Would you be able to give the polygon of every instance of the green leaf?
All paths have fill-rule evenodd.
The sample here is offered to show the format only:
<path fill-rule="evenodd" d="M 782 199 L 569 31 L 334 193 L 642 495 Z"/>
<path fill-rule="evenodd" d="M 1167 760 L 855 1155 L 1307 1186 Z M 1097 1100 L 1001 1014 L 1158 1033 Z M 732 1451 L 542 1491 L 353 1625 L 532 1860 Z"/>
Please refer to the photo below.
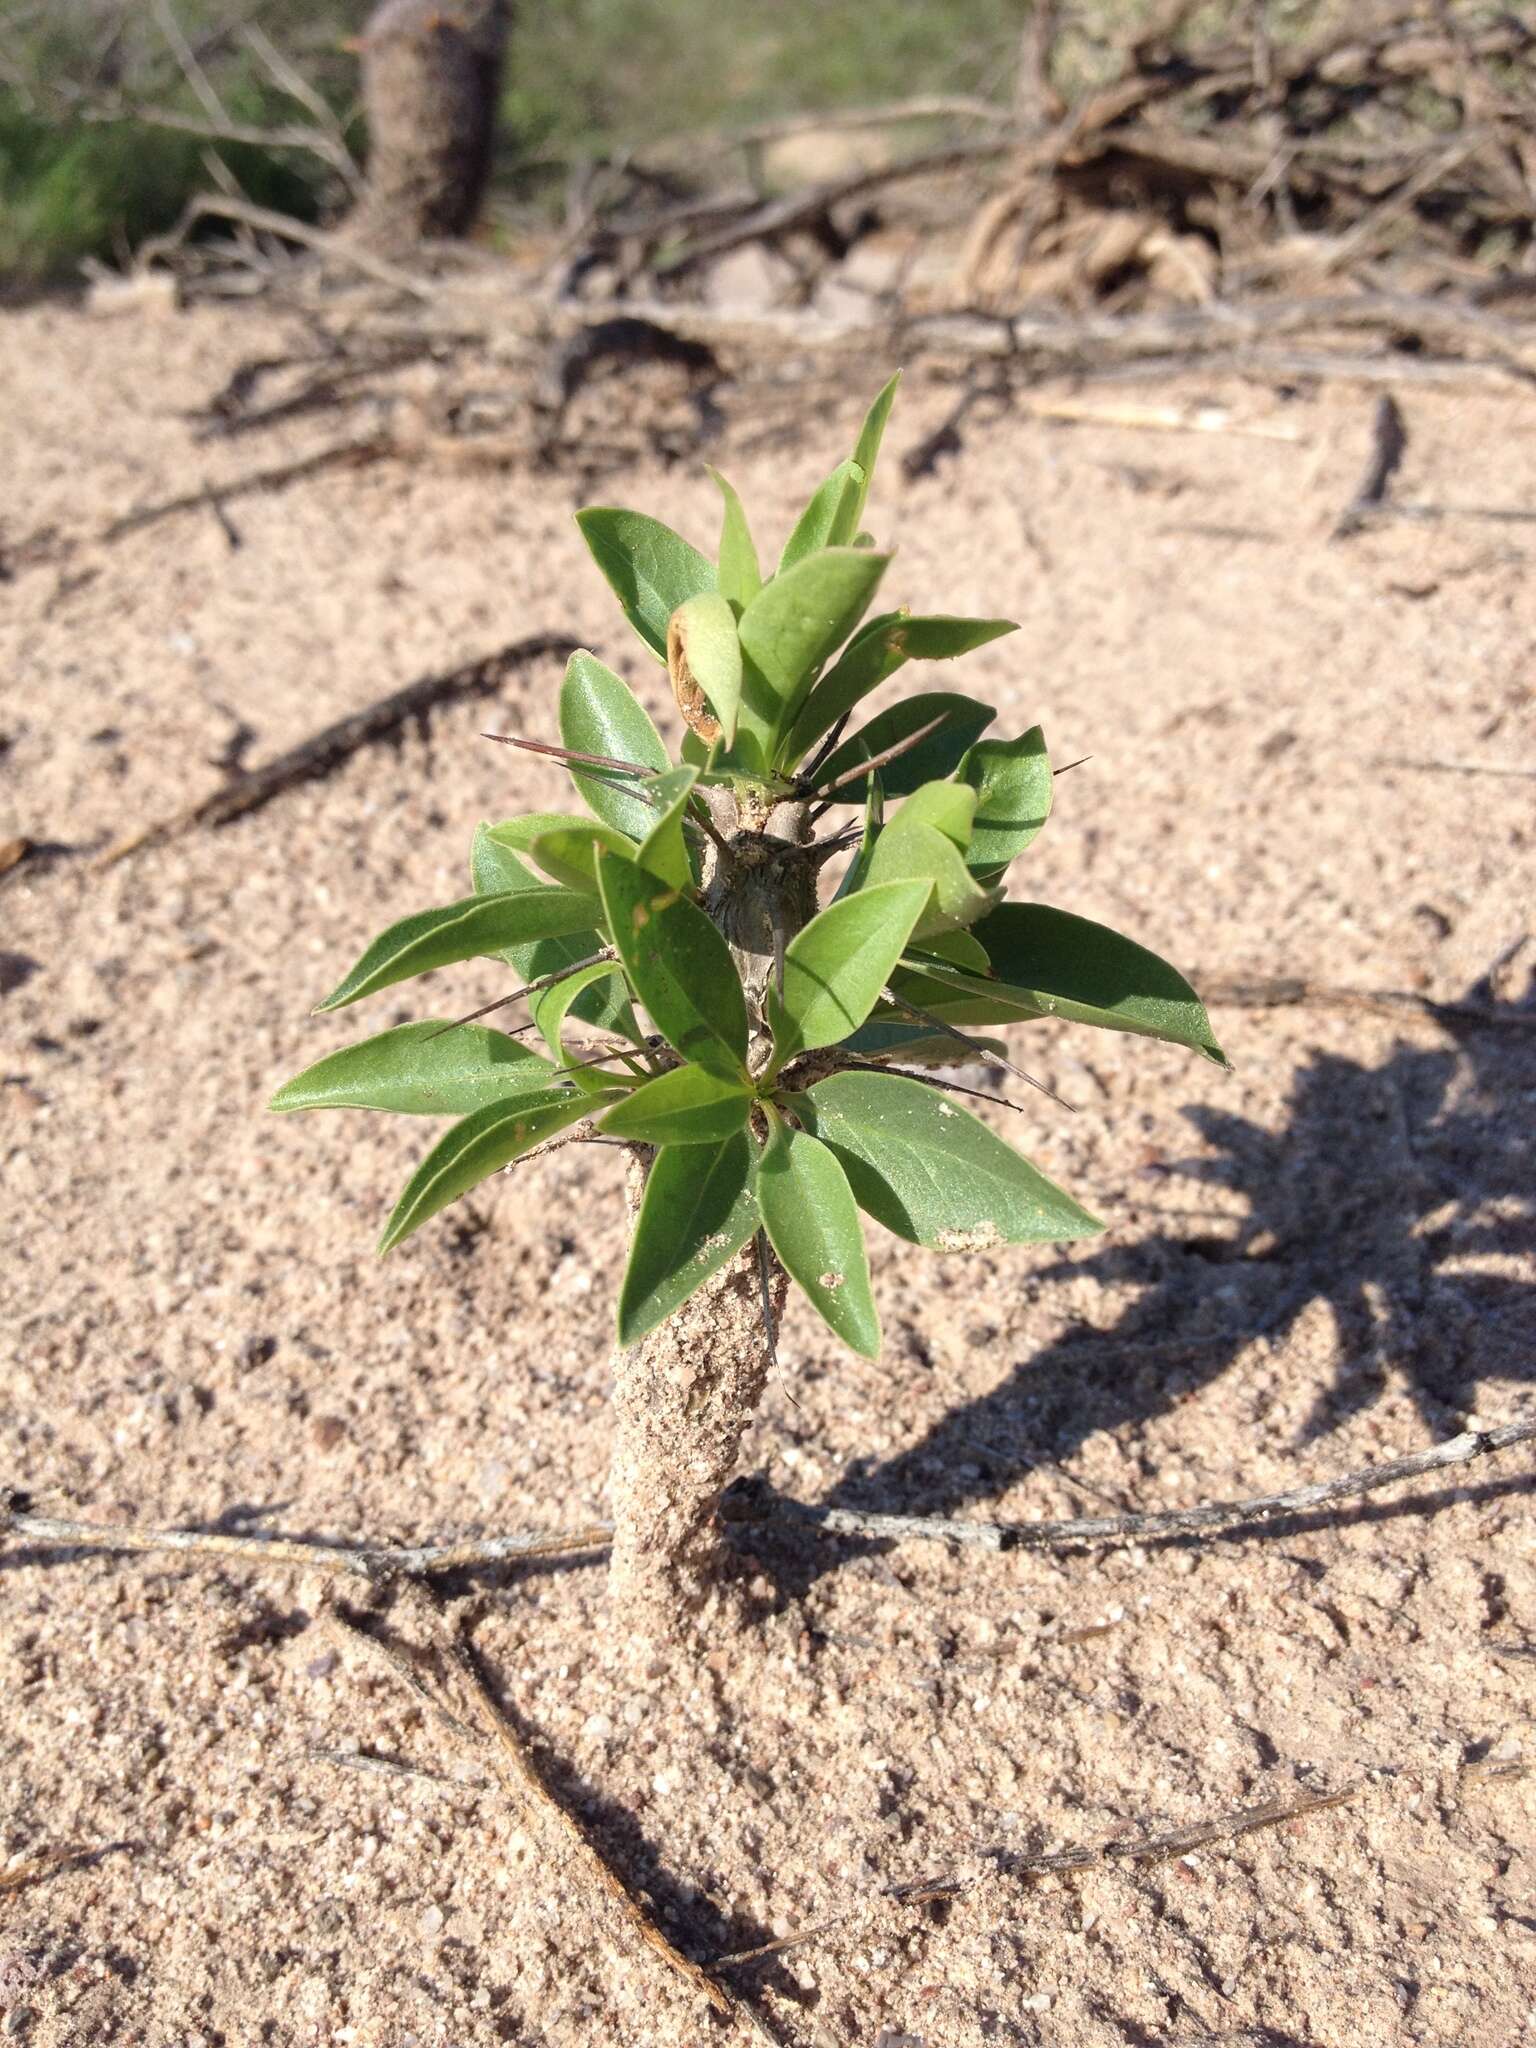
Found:
<path fill-rule="evenodd" d="M 774 1039 L 772 1075 L 799 1053 L 835 1043 L 859 1028 L 875 1004 L 899 960 L 930 892 L 920 880 L 864 889 L 826 907 L 799 932 L 785 951 L 782 997 L 770 987 L 766 1008 Z"/>
<path fill-rule="evenodd" d="M 921 693 L 879 714 L 836 749 L 817 775 L 818 786 L 824 787 L 942 716 L 945 722 L 923 741 L 882 768 L 880 772 L 886 798 L 908 795 L 926 782 L 949 776 L 995 715 L 993 708 L 958 693 Z M 867 793 L 867 778 L 857 778 L 836 791 L 837 803 L 863 803 Z"/>
<path fill-rule="evenodd" d="M 764 586 L 743 612 L 738 630 L 744 656 L 742 724 L 758 738 L 770 758 L 776 736 L 790 726 L 823 661 L 847 638 L 867 607 L 890 559 L 889 555 L 848 548 L 828 548 L 808 556 Z"/>
<path fill-rule="evenodd" d="M 338 1009 L 408 978 L 470 958 L 498 953 L 518 943 L 582 931 L 596 924 L 600 906 L 594 897 L 567 888 L 535 886 L 502 894 L 478 896 L 411 916 L 385 930 L 368 948 L 340 984 L 316 1007 L 320 1012 Z"/>
<path fill-rule="evenodd" d="M 499 1100 L 550 1086 L 551 1064 L 500 1031 L 472 1023 L 448 1029 L 438 1019 L 403 1024 L 322 1058 L 279 1089 L 267 1107 L 279 1113 L 327 1108 L 359 1107 L 399 1113 L 460 1116 Z"/>
<path fill-rule="evenodd" d="M 870 1283 L 867 1254 L 857 1208 L 845 1174 L 834 1155 L 812 1135 L 790 1129 L 775 1118 L 775 1128 L 759 1160 L 757 1190 L 763 1221 L 774 1249 L 784 1267 L 834 1333 L 859 1354 L 873 1359 L 880 1349 L 880 1328 Z"/>
<path fill-rule="evenodd" d="M 892 823 L 910 827 L 922 822 L 941 832 L 963 854 L 969 845 L 977 803 L 976 792 L 966 784 L 950 780 L 939 780 L 924 784 L 908 797 Z"/>
<path fill-rule="evenodd" d="M 751 1089 L 741 1082 L 726 1081 L 700 1067 L 685 1064 L 644 1083 L 603 1117 L 600 1127 L 605 1134 L 631 1141 L 661 1145 L 717 1144 L 745 1127 L 753 1097 Z"/>
<path fill-rule="evenodd" d="M 864 419 L 852 459 L 862 472 L 862 486 L 857 499 L 846 515 L 846 531 L 839 531 L 836 539 L 852 539 L 858 532 L 865 508 L 884 434 L 900 381 L 901 372 L 897 370 L 877 396 Z"/>
<path fill-rule="evenodd" d="M 810 554 L 833 545 L 851 543 L 857 523 L 856 508 L 862 501 L 865 485 L 864 471 L 853 461 L 844 461 L 818 488 L 787 540 L 779 562 L 780 575 Z"/>
<path fill-rule="evenodd" d="M 967 859 L 973 872 L 987 876 L 1001 870 L 1033 841 L 1048 817 L 1052 803 L 1053 779 L 1042 730 L 1039 725 L 1012 741 L 984 740 L 973 747 L 960 765 L 960 774 L 977 792 L 976 814 Z"/>
<path fill-rule="evenodd" d="M 748 1035 L 745 995 L 727 944 L 705 913 L 639 866 L 605 852 L 599 856 L 599 883 L 610 932 L 634 989 L 660 1032 L 677 1053 L 730 1080 L 744 1077 Z"/>
<path fill-rule="evenodd" d="M 580 999 L 597 984 L 606 980 L 616 988 L 632 1025 L 632 1020 L 619 962 L 592 963 L 557 982 L 529 1000 L 532 1019 L 559 1066 L 565 1067 L 569 1058 L 562 1038 L 566 1020 L 573 1010 L 581 1017 Z M 612 1087 L 617 1077 L 596 1067 L 571 1071 L 566 1077 L 576 1087 L 592 1094 Z"/>
<path fill-rule="evenodd" d="M 899 814 L 879 835 L 868 868 L 864 889 L 899 880 L 925 880 L 933 886 L 928 909 L 921 915 L 912 935 L 916 943 L 955 927 L 972 924 L 1000 901 L 1002 891 L 983 889 L 972 876 L 953 840 L 929 823 Z"/>
<path fill-rule="evenodd" d="M 836 663 L 816 685 L 798 713 L 784 751 L 785 762 L 794 764 L 844 716 L 910 660 L 943 660 L 958 656 L 1017 629 L 1012 622 L 998 619 L 976 620 L 936 615 L 915 618 L 897 611 L 870 622 L 859 632 Z"/>
<path fill-rule="evenodd" d="M 549 822 L 529 843 L 527 850 L 540 868 L 557 883 L 595 894 L 596 884 L 595 856 L 600 846 L 632 858 L 637 850 L 635 842 L 622 832 L 595 819 L 547 814 Z M 520 826 L 536 820 L 516 821 Z"/>
<path fill-rule="evenodd" d="M 941 1251 L 974 1251 L 1001 1245 L 1077 1238 L 1099 1232 L 1104 1226 L 981 1122 L 931 1086 L 894 1076 L 843 1072 L 814 1085 L 805 1095 L 790 1098 L 796 1110 L 840 1161 L 859 1205 L 891 1231 L 911 1242 Z"/>
<path fill-rule="evenodd" d="M 756 550 L 739 496 L 727 480 L 712 467 L 708 472 L 720 491 L 723 502 L 723 522 L 719 553 L 718 586 L 720 593 L 740 610 L 755 596 L 763 581 Z"/>
<path fill-rule="evenodd" d="M 842 1048 L 867 1059 L 896 1060 L 907 1066 L 956 1066 L 970 1057 L 953 1037 L 936 1033 L 930 1027 L 914 1022 L 895 1009 L 881 1005 Z M 1001 1041 L 986 1038 L 973 1038 L 974 1044 L 989 1052 L 1005 1056 L 1008 1047 Z"/>
<path fill-rule="evenodd" d="M 753 1149 L 745 1133 L 738 1132 L 709 1154 L 694 1146 L 665 1146 L 657 1152 L 648 1175 L 618 1301 L 618 1340 L 622 1347 L 632 1346 L 681 1306 L 705 1281 L 737 1255 L 759 1226 Z"/>
<path fill-rule="evenodd" d="M 718 724 L 726 748 L 735 740 L 742 692 L 742 659 L 735 614 L 725 597 L 709 591 L 681 605 L 668 624 L 667 662 L 675 696 L 691 729 L 698 730 L 697 693 L 701 692 Z"/>
<path fill-rule="evenodd" d="M 437 1213 L 488 1177 L 592 1110 L 593 1098 L 565 1088 L 551 1088 L 538 1095 L 487 1105 L 453 1126 L 413 1175 L 388 1222 L 379 1245 L 380 1255 L 387 1253 Z"/>
<path fill-rule="evenodd" d="M 634 858 L 638 865 L 677 889 L 691 889 L 695 879 L 683 826 L 688 802 L 698 776 L 697 768 L 682 766 L 648 784 L 648 792 L 659 809 L 652 814 L 655 821 Z"/>
<path fill-rule="evenodd" d="M 884 804 L 881 777 L 877 771 L 867 779 L 867 793 L 865 813 L 859 845 L 834 894 L 834 901 L 850 896 L 865 884 L 874 849 L 883 827 Z"/>
<path fill-rule="evenodd" d="M 660 659 L 665 659 L 667 622 L 679 606 L 699 593 L 716 589 L 716 567 L 668 527 L 647 515 L 616 508 L 589 508 L 576 514 L 578 524 L 601 571 L 614 590 L 632 626 Z"/>
<path fill-rule="evenodd" d="M 497 950 L 496 956 L 512 968 L 521 984 L 539 981 L 563 968 L 588 959 L 607 945 L 607 938 L 594 928 L 565 937 L 532 941 Z M 472 880 L 477 894 L 490 895 L 544 887 L 497 835 L 508 827 L 481 824 L 476 830 L 471 857 Z M 571 1014 L 598 1029 L 616 1031 L 635 1040 L 640 1035 L 622 975 L 613 975 L 587 989 L 572 1006 Z M 513 820 L 508 826 L 519 826 L 525 821 Z"/>
<path fill-rule="evenodd" d="M 666 749 L 650 718 L 624 682 L 588 652 L 578 650 L 569 661 L 559 700 L 559 723 L 562 742 L 568 750 L 605 756 L 656 773 L 664 773 L 670 764 Z M 597 817 L 637 842 L 644 838 L 655 816 L 644 801 L 625 788 L 625 778 L 604 779 L 601 771 L 585 773 L 574 765 L 570 772 L 580 795 Z"/>
<path fill-rule="evenodd" d="M 1040 904 L 1006 904 L 977 926 L 976 936 L 987 949 L 1002 988 L 987 986 L 989 995 L 1021 996 L 1034 1014 L 1056 1016 L 1184 1045 L 1224 1066 L 1228 1063 L 1213 1035 L 1207 1013 L 1192 987 L 1172 966 L 1138 944 L 1090 920 Z"/>

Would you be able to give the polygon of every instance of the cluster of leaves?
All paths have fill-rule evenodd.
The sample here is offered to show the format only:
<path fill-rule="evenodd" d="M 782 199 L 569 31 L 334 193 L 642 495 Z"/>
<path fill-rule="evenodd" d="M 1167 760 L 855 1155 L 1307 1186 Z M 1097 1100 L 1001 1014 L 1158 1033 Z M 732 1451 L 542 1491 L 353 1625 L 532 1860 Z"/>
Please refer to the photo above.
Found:
<path fill-rule="evenodd" d="M 677 761 L 625 682 L 585 651 L 572 656 L 560 695 L 561 752 L 590 815 L 546 813 L 478 827 L 471 854 L 472 895 L 391 926 L 319 1007 L 336 1010 L 405 980 L 473 957 L 496 957 L 516 972 L 544 1053 L 476 1021 L 408 1023 L 324 1058 L 278 1092 L 276 1110 L 353 1106 L 459 1117 L 409 1182 L 383 1234 L 386 1251 L 475 1185 L 570 1126 L 655 1149 L 618 1303 L 621 1343 L 644 1337 L 760 1232 L 832 1331 L 866 1356 L 880 1346 L 860 1209 L 908 1241 L 944 1252 L 1081 1236 L 1100 1227 L 1087 1212 L 954 1100 L 927 1066 L 965 1056 L 963 1027 L 1059 1017 L 1186 1044 L 1220 1061 L 1203 1006 L 1173 968 L 1103 926 L 1039 904 L 1005 902 L 1000 878 L 1046 822 L 1053 778 L 1039 727 L 1013 740 L 982 739 L 993 710 L 961 694 L 918 693 L 845 732 L 859 706 L 908 661 L 952 658 L 1012 630 L 1007 622 L 885 613 L 863 623 L 888 564 L 860 525 L 895 380 L 872 407 L 854 453 L 819 488 L 765 577 L 737 494 L 718 476 L 725 514 L 717 562 L 644 514 L 600 508 L 578 515 L 587 543 L 640 638 L 667 667 L 686 726 Z M 861 806 L 863 821 L 802 854 L 858 841 L 838 893 L 784 942 L 759 999 L 748 994 L 729 945 L 705 908 L 704 864 L 746 858 L 743 838 L 723 840 L 706 799 L 718 791 L 760 821 L 775 802 Z M 566 1038 L 573 1022 L 604 1036 L 595 1058 Z"/>

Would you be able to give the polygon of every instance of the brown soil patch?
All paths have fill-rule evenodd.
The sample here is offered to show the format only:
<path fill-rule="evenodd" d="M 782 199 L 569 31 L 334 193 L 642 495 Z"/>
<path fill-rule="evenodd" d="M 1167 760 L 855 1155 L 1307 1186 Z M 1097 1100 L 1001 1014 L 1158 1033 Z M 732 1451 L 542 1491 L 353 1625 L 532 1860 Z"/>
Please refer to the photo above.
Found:
<path fill-rule="evenodd" d="M 1 879 L 5 1271 L 0 1473 L 83 1514 L 403 1538 L 590 1519 L 605 1505 L 611 1299 L 624 1233 L 619 1156 L 566 1150 L 499 1184 L 379 1266 L 370 1243 L 427 1130 L 401 1119 L 264 1119 L 266 1092 L 325 1048 L 410 1013 L 413 990 L 335 1025 L 305 1015 L 347 956 L 398 911 L 458 895 L 473 821 L 560 798 L 554 767 L 476 741 L 487 724 L 553 733 L 554 665 L 244 819 L 94 874 L 85 852 L 202 795 L 242 723 L 258 759 L 409 679 L 546 628 L 586 637 L 668 713 L 664 676 L 631 645 L 576 537 L 569 480 L 382 464 L 232 507 L 242 546 L 201 514 L 16 573 L 4 590 L 1 832 L 75 850 L 29 855 Z M 1523 2041 L 1536 2004 L 1529 1781 L 1456 1775 L 1467 1759 L 1529 1756 L 1536 1582 L 1526 1470 L 1518 1453 L 1453 1487 L 1211 1545 L 1050 1559 L 754 1541 L 762 1618 L 703 1660 L 632 1668 L 593 1567 L 503 1577 L 475 1599 L 477 1641 L 528 1721 L 554 1780 L 687 1952 L 706 1960 L 864 1901 L 855 1920 L 780 1964 L 735 1974 L 775 2039 L 846 2048 Z M 1531 1406 L 1533 1258 L 1529 1145 L 1536 1036 L 1300 1008 L 1217 1014 L 1235 1077 L 1158 1046 L 1037 1026 L 1029 1061 L 1081 1114 L 1032 1098 L 1008 1129 L 1112 1224 L 1086 1247 L 938 1261 L 875 1245 L 887 1353 L 863 1364 L 795 1309 L 749 1457 L 788 1492 L 898 1510 L 1036 1516 L 1227 1497 L 1381 1457 Z M 1535 884 L 1530 781 L 1411 771 L 1387 760 L 1536 767 L 1530 529 L 1450 520 L 1327 539 L 1364 461 L 1370 403 L 1350 388 L 1281 396 L 1194 379 L 1181 391 L 1294 423 L 1303 444 L 1004 421 L 933 477 L 904 487 L 892 462 L 874 503 L 914 605 L 1017 615 L 1024 630 L 965 663 L 1009 731 L 1041 718 L 1059 761 L 1086 753 L 1030 861 L 1029 892 L 1123 926 L 1192 969 L 1462 996 L 1529 919 Z M 10 2032 L 38 2044 L 676 2047 L 724 2037 L 639 1948 L 617 1948 L 494 1793 L 342 1772 L 308 1752 L 351 1744 L 449 1769 L 438 1734 L 388 1676 L 321 1637 L 312 1588 L 283 1573 L 10 1552 L 0 1557 L 0 1854 L 112 1845 L 99 1859 L 0 1897 L 0 1957 L 18 1957 Z M 4 541 L 94 526 L 137 502 L 320 445 L 324 424 L 203 450 L 177 417 L 277 334 L 251 313 L 105 325 L 47 309 L 8 320 Z M 1529 397 L 1410 392 L 1405 497 L 1536 505 Z M 1390 1770 L 1358 1803 L 1153 1868 L 1021 1881 L 1009 1858 L 1337 1787 Z M 855 395 L 801 450 L 720 451 L 762 531 L 780 530 L 853 424 Z M 609 477 L 599 492 L 712 536 L 714 489 L 694 467 Z M 961 1869 L 984 1880 L 947 1907 L 878 1902 L 880 1886 Z M 944 402 L 915 379 L 892 439 L 916 442 Z"/>

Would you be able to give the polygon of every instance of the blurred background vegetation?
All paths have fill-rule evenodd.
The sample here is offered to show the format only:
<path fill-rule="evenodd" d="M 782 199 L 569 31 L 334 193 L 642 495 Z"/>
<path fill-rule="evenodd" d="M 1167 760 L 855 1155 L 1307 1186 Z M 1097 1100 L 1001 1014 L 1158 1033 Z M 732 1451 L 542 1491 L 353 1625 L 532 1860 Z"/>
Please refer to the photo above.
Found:
<path fill-rule="evenodd" d="M 358 64 L 346 42 L 364 26 L 369 0 L 8 0 L 0 8 L 0 275 L 14 287 L 71 279 L 85 257 L 118 264 L 146 236 L 172 226 L 190 195 L 223 182 L 253 201 L 314 220 L 340 199 L 333 171 L 306 150 L 212 139 L 125 115 L 152 112 L 192 121 L 205 118 L 211 93 L 234 123 L 265 130 L 305 119 L 260 56 L 250 33 L 265 37 L 330 105 L 359 151 L 365 145 L 354 108 Z M 1008 106 L 1028 0 L 669 0 L 519 0 L 508 61 L 499 180 L 504 218 L 559 211 L 566 167 L 599 156 L 669 145 L 789 113 L 826 111 L 932 94 L 977 96 Z M 1080 0 L 1063 8 L 1056 83 L 1071 94 L 1113 68 L 1110 55 L 1155 8 L 1152 0 Z M 1292 34 L 1344 0 L 1270 0 L 1265 12 L 1272 35 Z M 1247 0 L 1214 0 L 1191 17 L 1191 33 L 1248 21 Z M 188 55 L 207 90 L 188 73 Z"/>

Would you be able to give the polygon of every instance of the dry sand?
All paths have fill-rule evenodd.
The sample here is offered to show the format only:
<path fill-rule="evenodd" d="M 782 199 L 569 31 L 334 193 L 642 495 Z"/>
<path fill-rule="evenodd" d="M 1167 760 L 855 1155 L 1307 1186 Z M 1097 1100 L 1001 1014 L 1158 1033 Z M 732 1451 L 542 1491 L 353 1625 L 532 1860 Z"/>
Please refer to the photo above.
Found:
<path fill-rule="evenodd" d="M 406 681 L 540 629 L 582 636 L 665 706 L 572 529 L 570 478 L 387 465 L 232 507 L 243 545 L 202 514 L 16 571 L 1 590 L 0 832 L 59 844 L 0 880 L 5 1353 L 0 1474 L 56 1512 L 382 1539 L 581 1522 L 603 1511 L 612 1297 L 623 1246 L 619 1154 L 566 1150 L 491 1187 L 380 1266 L 371 1241 L 431 1128 L 402 1118 L 266 1119 L 265 1094 L 324 1049 L 410 1013 L 495 992 L 475 969 L 337 1022 L 306 1013 L 367 937 L 404 910 L 459 895 L 473 822 L 561 800 L 559 774 L 475 739 L 488 724 L 553 734 L 553 663 L 233 825 L 93 873 L 90 851 L 214 786 L 216 757 L 243 724 L 256 761 Z M 731 1973 L 771 2039 L 834 2048 L 1172 2048 L 1524 2042 L 1536 2026 L 1531 1781 L 1460 1767 L 1532 1757 L 1536 1567 L 1527 1460 L 1520 1453 L 1356 1511 L 1205 1544 L 1044 1558 L 751 1540 L 761 1619 L 710 1652 L 634 1666 L 594 1564 L 487 1580 L 468 1603 L 476 1639 L 560 1790 L 687 1952 L 705 1961 L 854 1906 L 851 1922 L 783 1960 Z M 1353 388 L 1285 394 L 1201 378 L 1175 392 L 1295 426 L 1299 443 L 1002 422 L 927 481 L 882 480 L 875 523 L 900 539 L 896 595 L 919 607 L 1016 615 L 1023 630 L 964 665 L 1010 731 L 1039 719 L 1068 776 L 1021 888 L 1138 934 L 1190 970 L 1462 996 L 1531 919 L 1532 782 L 1387 766 L 1404 759 L 1536 769 L 1536 593 L 1529 527 L 1455 520 L 1327 539 L 1366 456 L 1370 397 Z M 1230 1498 L 1531 1412 L 1533 1035 L 1302 1007 L 1216 1013 L 1234 1076 L 1155 1045 L 1041 1025 L 1024 1034 L 1031 1066 L 1081 1106 L 1073 1118 L 1032 1097 L 1008 1131 L 1112 1223 L 1096 1244 L 938 1263 L 881 1238 L 874 1251 L 888 1346 L 878 1365 L 845 1355 L 798 1309 L 746 1460 L 796 1496 L 914 1511 L 1035 1516 Z M 458 1774 L 464 1766 L 393 1678 L 317 1622 L 319 1584 L 277 1571 L 12 1549 L 0 1557 L 0 1860 L 76 1845 L 97 1857 L 0 1897 L 6 2038 L 61 2045 L 687 2048 L 729 2037 L 580 1891 L 496 1792 L 345 1771 L 310 1754 L 351 1745 Z M 297 339 L 253 312 L 104 324 L 52 307 L 6 320 L 3 543 L 88 531 L 131 505 L 321 445 L 334 422 L 200 448 L 183 418 L 239 362 Z M 1536 506 L 1531 396 L 1412 390 L 1403 497 Z M 1347 1786 L 1376 1773 L 1358 1802 L 1159 1866 L 1029 1881 L 1009 1860 Z M 718 449 L 764 532 L 780 532 L 857 417 L 857 394 L 799 447 Z M 612 475 L 599 490 L 710 538 L 717 501 L 696 465 Z M 979 1882 L 947 1906 L 878 1901 L 881 1886 L 960 1870 Z M 946 401 L 918 375 L 891 438 L 910 447 Z"/>

